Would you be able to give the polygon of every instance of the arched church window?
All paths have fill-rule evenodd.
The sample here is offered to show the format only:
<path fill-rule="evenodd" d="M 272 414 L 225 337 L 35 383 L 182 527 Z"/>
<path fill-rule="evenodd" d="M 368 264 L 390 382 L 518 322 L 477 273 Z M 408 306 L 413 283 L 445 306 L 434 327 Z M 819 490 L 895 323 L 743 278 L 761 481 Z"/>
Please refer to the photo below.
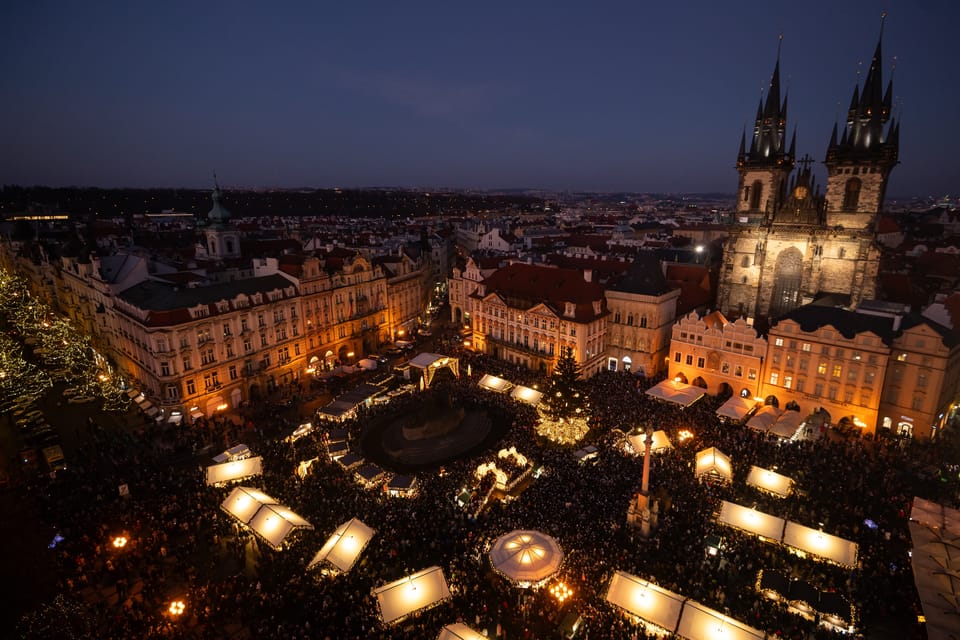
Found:
<path fill-rule="evenodd" d="M 763 188 L 762 183 L 758 180 L 753 183 L 753 184 L 750 190 L 750 208 L 753 210 L 759 210 L 761 205 L 761 199 Z"/>
<path fill-rule="evenodd" d="M 844 190 L 843 211 L 855 211 L 858 205 L 862 182 L 859 178 L 849 178 L 846 183 Z"/>
<path fill-rule="evenodd" d="M 741 266 L 745 268 L 751 267 L 750 266 L 750 260 L 749 256 L 743 256 L 741 262 Z"/>

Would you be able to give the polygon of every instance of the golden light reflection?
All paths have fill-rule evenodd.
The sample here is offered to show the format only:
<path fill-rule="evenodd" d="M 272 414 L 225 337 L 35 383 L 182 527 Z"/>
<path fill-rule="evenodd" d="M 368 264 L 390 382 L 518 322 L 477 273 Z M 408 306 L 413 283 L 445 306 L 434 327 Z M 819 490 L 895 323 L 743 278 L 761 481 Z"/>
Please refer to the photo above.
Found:
<path fill-rule="evenodd" d="M 167 610 L 170 614 L 174 616 L 178 616 L 182 615 L 185 609 L 185 602 L 178 600 L 171 602 Z"/>
<path fill-rule="evenodd" d="M 123 536 L 118 536 L 113 539 L 112 544 L 114 548 L 120 549 L 126 546 L 128 542 L 127 538 Z"/>
<path fill-rule="evenodd" d="M 561 604 L 574 593 L 563 582 L 559 582 L 550 587 L 549 591 L 553 597 L 557 599 Z"/>

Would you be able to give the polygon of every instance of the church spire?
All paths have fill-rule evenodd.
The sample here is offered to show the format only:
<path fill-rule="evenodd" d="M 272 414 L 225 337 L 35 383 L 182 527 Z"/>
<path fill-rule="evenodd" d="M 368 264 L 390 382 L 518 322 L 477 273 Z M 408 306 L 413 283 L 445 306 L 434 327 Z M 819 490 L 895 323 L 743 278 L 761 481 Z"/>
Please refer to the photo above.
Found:
<path fill-rule="evenodd" d="M 778 39 L 777 54 L 766 97 L 761 96 L 758 106 L 753 134 L 749 147 L 749 152 L 744 154 L 742 164 L 738 154 L 738 165 L 743 166 L 747 165 L 756 167 L 767 166 L 779 166 L 792 160 L 785 157 L 787 140 L 785 134 L 786 126 L 787 104 L 786 96 L 781 102 L 780 56 L 782 45 L 782 34 Z"/>

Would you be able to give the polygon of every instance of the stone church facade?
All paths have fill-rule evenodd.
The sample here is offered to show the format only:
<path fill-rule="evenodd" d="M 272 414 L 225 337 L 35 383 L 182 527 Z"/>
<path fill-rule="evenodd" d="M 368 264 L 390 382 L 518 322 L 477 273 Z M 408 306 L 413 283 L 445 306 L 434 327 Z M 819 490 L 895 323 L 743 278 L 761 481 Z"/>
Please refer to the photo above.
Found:
<path fill-rule="evenodd" d="M 749 147 L 744 131 L 737 159 L 739 182 L 735 217 L 725 249 L 719 282 L 718 307 L 726 316 L 769 321 L 829 293 L 853 306 L 876 296 L 880 249 L 876 236 L 876 223 L 883 206 L 889 174 L 898 161 L 899 123 L 891 118 L 892 81 L 883 89 L 880 39 L 862 88 L 856 85 L 842 131 L 835 124 L 826 153 L 827 183 L 824 193 L 815 182 L 809 157 L 796 159 L 796 130 L 787 144 L 787 99 L 781 100 L 779 54 L 766 98 L 760 102 Z"/>

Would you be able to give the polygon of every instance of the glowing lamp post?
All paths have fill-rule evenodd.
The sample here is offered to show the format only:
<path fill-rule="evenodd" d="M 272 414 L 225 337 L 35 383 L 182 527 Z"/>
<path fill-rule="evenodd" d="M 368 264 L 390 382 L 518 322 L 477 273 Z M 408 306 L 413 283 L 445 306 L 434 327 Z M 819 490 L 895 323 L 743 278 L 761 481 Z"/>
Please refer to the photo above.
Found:
<path fill-rule="evenodd" d="M 112 546 L 117 549 L 122 549 L 127 545 L 128 541 L 127 537 L 121 536 L 116 536 L 112 541 Z"/>
<path fill-rule="evenodd" d="M 175 617 L 179 617 L 184 613 L 185 607 L 185 603 L 180 600 L 176 600 L 171 602 L 167 610 L 170 615 Z"/>
<path fill-rule="evenodd" d="M 558 582 L 550 587 L 549 592 L 562 605 L 566 599 L 573 595 L 573 591 L 567 587 L 564 583 Z"/>

